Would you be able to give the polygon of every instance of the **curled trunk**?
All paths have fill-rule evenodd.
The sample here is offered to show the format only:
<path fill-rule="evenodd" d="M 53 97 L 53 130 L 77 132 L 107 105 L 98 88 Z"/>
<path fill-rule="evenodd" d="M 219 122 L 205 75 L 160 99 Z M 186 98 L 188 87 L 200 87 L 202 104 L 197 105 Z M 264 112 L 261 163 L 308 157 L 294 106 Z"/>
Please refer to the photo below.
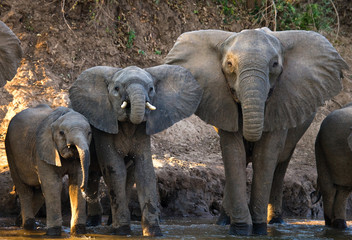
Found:
<path fill-rule="evenodd" d="M 89 146 L 85 143 L 83 144 L 77 144 L 76 147 L 79 155 L 82 172 L 82 180 L 80 188 L 84 196 L 85 196 L 85 192 L 87 188 L 88 180 L 88 174 L 89 170 L 90 160 Z"/>

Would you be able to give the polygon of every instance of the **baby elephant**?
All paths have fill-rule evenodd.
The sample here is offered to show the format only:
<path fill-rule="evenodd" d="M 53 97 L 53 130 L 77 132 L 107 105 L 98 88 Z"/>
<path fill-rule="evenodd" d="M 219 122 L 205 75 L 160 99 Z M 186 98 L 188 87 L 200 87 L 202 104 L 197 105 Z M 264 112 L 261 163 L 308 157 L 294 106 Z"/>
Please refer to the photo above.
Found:
<path fill-rule="evenodd" d="M 88 179 L 88 170 L 90 163 L 90 158 L 89 147 L 91 140 L 91 130 L 90 125 L 84 116 L 66 107 L 60 107 L 55 110 L 46 105 L 40 105 L 36 107 L 24 110 L 16 115 L 11 121 L 9 125 L 5 142 L 5 147 L 11 174 L 15 187 L 20 199 L 22 222 L 24 228 L 29 230 L 34 229 L 35 225 L 34 217 L 44 202 L 43 194 L 45 198 L 47 221 L 47 235 L 57 236 L 61 234 L 62 219 L 61 212 L 61 203 L 62 177 L 67 173 L 69 177 L 69 191 L 72 217 L 71 218 L 71 234 L 75 235 L 85 233 L 85 227 L 86 215 L 85 211 L 86 205 L 85 199 L 83 198 Z"/>
<path fill-rule="evenodd" d="M 348 197 L 352 189 L 352 135 L 351 131 L 352 123 L 352 102 L 342 108 L 334 111 L 328 115 L 322 123 L 316 140 L 315 147 L 316 161 L 318 176 L 318 187 L 323 197 L 323 201 L 325 225 L 340 229 L 344 229 L 347 228 L 346 221 L 346 205 Z"/>

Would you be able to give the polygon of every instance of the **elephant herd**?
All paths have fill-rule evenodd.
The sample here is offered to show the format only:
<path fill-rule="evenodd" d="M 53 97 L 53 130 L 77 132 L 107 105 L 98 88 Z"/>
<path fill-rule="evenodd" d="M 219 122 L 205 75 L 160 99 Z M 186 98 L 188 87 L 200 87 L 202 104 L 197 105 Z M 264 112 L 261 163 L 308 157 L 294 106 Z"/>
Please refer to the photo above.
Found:
<path fill-rule="evenodd" d="M 68 173 L 71 210 L 71 234 L 77 235 L 86 233 L 87 205 L 91 215 L 101 216 L 101 208 L 97 196 L 99 181 L 102 175 L 107 186 L 110 199 L 113 231 L 119 235 L 131 235 L 129 203 L 132 186 L 136 185 L 142 216 L 141 224 L 144 236 L 161 236 L 156 178 L 152 160 L 150 136 L 163 130 L 194 113 L 207 123 L 216 127 L 218 131 L 226 178 L 219 224 L 230 224 L 229 235 L 267 235 L 267 223 L 283 223 L 282 212 L 283 179 L 295 146 L 312 122 L 318 107 L 342 91 L 342 70 L 349 68 L 327 39 L 316 32 L 304 31 L 284 31 L 272 32 L 266 27 L 237 33 L 218 30 L 202 30 L 182 33 L 164 60 L 164 64 L 143 69 L 135 66 L 123 68 L 104 66 L 96 66 L 83 71 L 69 89 L 70 108 L 64 107 L 53 109 L 44 104 L 19 112 L 9 124 L 5 142 L 6 152 L 11 174 L 21 205 L 22 226 L 26 229 L 35 229 L 35 215 L 45 202 L 47 235 L 60 235 L 62 222 L 60 193 L 62 188 L 62 177 Z M 352 129 L 352 104 L 331 113 L 323 122 L 316 141 L 316 156 L 318 176 L 318 189 L 323 197 L 325 224 L 337 228 L 346 228 L 346 202 L 352 187 Z M 4 23 L 0 22 L 0 83 L 3 85 L 14 77 L 21 59 L 21 49 L 19 40 Z M 253 175 L 250 199 L 248 205 L 246 190 L 246 165 L 252 161 Z"/>

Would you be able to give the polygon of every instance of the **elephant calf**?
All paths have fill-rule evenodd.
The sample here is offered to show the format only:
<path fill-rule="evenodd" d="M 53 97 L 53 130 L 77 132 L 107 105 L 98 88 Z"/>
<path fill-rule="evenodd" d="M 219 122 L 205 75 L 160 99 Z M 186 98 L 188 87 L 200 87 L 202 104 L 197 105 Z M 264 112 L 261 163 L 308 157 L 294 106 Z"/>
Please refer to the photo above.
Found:
<path fill-rule="evenodd" d="M 22 223 L 24 228 L 29 230 L 34 229 L 35 225 L 34 217 L 43 204 L 45 199 L 47 218 L 47 235 L 60 235 L 62 223 L 61 208 L 61 201 L 62 177 L 67 173 L 69 177 L 69 191 L 72 215 L 71 220 L 71 234 L 75 235 L 85 233 L 85 229 L 86 213 L 85 214 L 86 202 L 82 195 L 86 187 L 88 179 L 88 170 L 90 163 L 90 158 L 89 147 L 91 140 L 91 130 L 90 125 L 84 116 L 66 107 L 60 107 L 55 110 L 46 105 L 40 105 L 36 107 L 24 110 L 16 115 L 11 121 L 9 125 L 5 142 L 6 152 L 12 178 L 20 200 L 21 208 Z"/>
<path fill-rule="evenodd" d="M 318 186 L 323 198 L 323 202 L 325 225 L 340 229 L 344 229 L 347 228 L 346 221 L 346 205 L 348 197 L 352 190 L 352 135 L 351 131 L 352 123 L 352 102 L 342 108 L 334 111 L 327 116 L 322 123 L 316 140 L 315 147 L 316 162 L 318 175 Z"/>
<path fill-rule="evenodd" d="M 123 69 L 106 66 L 98 66 L 85 70 L 73 84 L 69 91 L 69 96 L 72 104 L 72 108 L 86 116 L 92 126 L 94 144 L 100 169 L 108 188 L 110 199 L 112 215 L 112 226 L 117 235 L 131 235 L 130 220 L 130 213 L 128 207 L 129 193 L 135 181 L 142 215 L 142 227 L 144 236 L 158 236 L 162 235 L 159 223 L 159 212 L 156 184 L 157 184 L 152 160 L 150 136 L 167 128 L 179 121 L 193 114 L 196 110 L 201 98 L 202 90 L 188 70 L 178 66 L 161 65 L 144 69 L 134 66 L 127 67 Z M 93 181 L 91 176 L 87 193 L 88 197 L 94 199 L 94 194 L 89 194 L 96 192 L 98 180 Z"/>

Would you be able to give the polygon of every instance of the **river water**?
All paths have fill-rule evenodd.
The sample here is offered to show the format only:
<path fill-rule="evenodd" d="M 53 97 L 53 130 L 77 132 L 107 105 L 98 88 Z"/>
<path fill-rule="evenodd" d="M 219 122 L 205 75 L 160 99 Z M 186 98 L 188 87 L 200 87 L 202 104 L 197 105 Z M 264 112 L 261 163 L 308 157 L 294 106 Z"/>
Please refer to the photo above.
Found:
<path fill-rule="evenodd" d="M 325 227 L 323 221 L 313 220 L 301 220 L 287 219 L 286 224 L 280 225 L 268 225 L 268 236 L 233 237 L 228 235 L 228 226 L 219 226 L 214 224 L 217 219 L 206 219 L 202 220 L 196 219 L 175 219 L 173 220 L 165 220 L 161 222 L 161 226 L 164 236 L 155 239 L 243 239 L 248 240 L 253 239 L 257 240 L 268 239 L 292 239 L 296 240 L 306 239 L 315 240 L 330 239 L 339 240 L 352 239 L 352 228 L 343 231 L 339 231 Z M 70 237 L 69 231 L 69 227 L 63 227 L 62 237 L 58 238 L 46 238 L 45 234 L 43 222 L 38 222 L 40 226 L 37 231 L 27 231 L 13 226 L 13 219 L 4 218 L 0 218 L 0 239 L 19 240 L 29 240 L 38 239 L 42 240 L 53 239 L 67 239 L 71 240 L 76 239 L 126 239 L 130 240 L 141 239 L 149 239 L 142 237 L 142 230 L 139 222 L 133 222 L 132 227 L 133 236 L 122 237 L 110 234 L 111 228 L 107 226 L 91 227 L 87 229 L 89 233 L 80 237 Z M 349 226 L 352 223 L 348 222 Z"/>

